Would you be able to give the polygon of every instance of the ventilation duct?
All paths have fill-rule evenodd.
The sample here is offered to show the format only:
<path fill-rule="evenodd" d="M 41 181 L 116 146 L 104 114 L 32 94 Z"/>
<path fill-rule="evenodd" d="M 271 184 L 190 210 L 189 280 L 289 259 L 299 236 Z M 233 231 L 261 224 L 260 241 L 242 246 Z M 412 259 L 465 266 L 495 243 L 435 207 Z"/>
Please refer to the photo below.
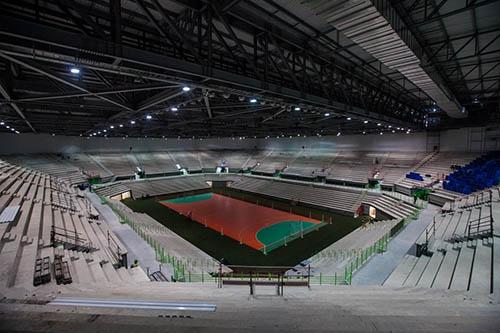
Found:
<path fill-rule="evenodd" d="M 437 105 L 451 117 L 458 118 L 466 117 L 468 113 L 454 100 L 453 96 L 431 78 L 420 65 L 420 60 L 401 38 L 391 25 L 370 0 L 310 0 L 304 2 L 314 13 L 322 18 L 371 55 L 389 68 L 398 71 L 435 101 Z"/>

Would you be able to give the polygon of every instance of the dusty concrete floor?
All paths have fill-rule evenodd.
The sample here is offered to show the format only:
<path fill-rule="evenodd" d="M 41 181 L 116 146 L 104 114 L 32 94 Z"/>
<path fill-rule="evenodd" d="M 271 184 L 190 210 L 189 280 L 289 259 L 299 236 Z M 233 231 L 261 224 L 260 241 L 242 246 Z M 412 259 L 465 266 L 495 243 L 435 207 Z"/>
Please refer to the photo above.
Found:
<path fill-rule="evenodd" d="M 0 304 L 0 331 L 101 332 L 147 332 L 151 331 L 174 332 L 284 331 L 289 332 L 355 331 L 490 332 L 498 332 L 500 327 L 500 304 L 491 295 L 474 295 L 461 292 L 438 292 L 434 290 L 410 288 L 392 289 L 381 287 L 319 286 L 308 289 L 304 287 L 285 287 L 285 297 L 274 296 L 273 288 L 258 287 L 256 296 L 250 297 L 248 287 L 235 286 L 218 289 L 214 286 L 190 284 L 149 283 L 135 288 L 114 288 L 105 290 L 79 289 L 61 287 L 57 290 L 40 289 L 26 293 L 24 299 L 16 301 L 10 300 L 11 292 L 2 294 L 6 297 Z M 156 310 L 62 306 L 39 304 L 61 295 L 112 300 L 149 300 L 177 302 L 211 303 L 217 306 L 216 312 L 207 312 L 172 310 Z"/>

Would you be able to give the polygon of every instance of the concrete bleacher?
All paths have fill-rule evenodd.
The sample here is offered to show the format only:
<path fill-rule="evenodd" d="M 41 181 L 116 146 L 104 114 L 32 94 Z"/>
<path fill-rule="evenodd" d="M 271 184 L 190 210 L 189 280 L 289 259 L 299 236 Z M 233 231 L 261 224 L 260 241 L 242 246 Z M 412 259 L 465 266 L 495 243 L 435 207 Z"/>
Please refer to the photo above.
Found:
<path fill-rule="evenodd" d="M 65 181 L 71 184 L 76 184 L 85 183 L 88 178 L 86 174 L 69 160 L 66 156 L 50 154 L 36 154 L 32 155 L 7 155 L 2 157 L 8 162 L 45 173 Z"/>
<path fill-rule="evenodd" d="M 122 153 L 102 153 L 100 154 L 91 154 L 93 160 L 94 160 L 101 165 L 107 170 L 111 171 L 116 177 L 122 178 L 126 178 L 131 177 L 138 171 L 137 168 L 140 165 L 133 155 L 134 154 Z"/>
<path fill-rule="evenodd" d="M 358 255 L 385 235 L 391 232 L 391 229 L 399 223 L 401 219 L 391 219 L 389 220 L 377 221 L 362 226 L 342 238 L 319 252 L 310 258 L 304 261 L 310 266 L 315 275 L 320 273 L 327 276 L 342 275 L 346 266 L 350 263 L 350 260 Z"/>
<path fill-rule="evenodd" d="M 73 154 L 67 155 L 68 161 L 71 164 L 77 167 L 90 177 L 94 178 L 98 177 L 102 179 L 107 179 L 112 176 L 111 172 L 100 165 L 95 161 L 87 154 L 81 153 Z"/>
<path fill-rule="evenodd" d="M 177 168 L 175 162 L 168 153 L 160 152 L 154 152 L 150 153 L 134 153 L 135 158 L 138 162 L 138 166 L 148 175 L 160 175 L 177 172 Z"/>
<path fill-rule="evenodd" d="M 98 195 L 102 196 L 113 197 L 120 194 L 130 192 L 130 188 L 124 184 L 122 183 L 112 183 L 112 184 L 99 187 L 96 188 L 95 191 Z"/>
<path fill-rule="evenodd" d="M 448 196 L 446 202 L 442 206 L 442 211 L 448 211 L 480 205 L 492 201 L 500 201 L 500 186 L 496 186 L 491 188 L 473 193 L 468 195 L 461 195 L 451 191 L 442 190 L 439 192 L 445 192 L 444 194 Z"/>
<path fill-rule="evenodd" d="M 272 175 L 276 173 L 276 171 L 282 171 L 294 160 L 300 155 L 300 151 L 289 151 L 272 150 L 259 153 L 263 155 L 261 159 L 257 161 L 257 164 L 253 167 L 252 172 L 257 174 Z M 256 159 L 255 155 L 253 158 Z"/>
<path fill-rule="evenodd" d="M 494 273 L 499 271 L 500 260 L 494 256 L 500 246 L 500 240 L 495 233 L 500 223 L 500 202 L 490 195 L 486 201 L 477 202 L 477 197 L 485 199 L 483 194 L 475 194 L 475 196 L 462 197 L 457 202 L 453 210 L 436 215 L 433 221 L 416 242 L 416 246 L 423 249 L 420 254 L 416 252 L 408 253 L 384 283 L 384 285 L 391 287 L 418 287 L 467 291 L 475 291 L 486 294 L 495 291 L 499 276 Z M 490 193 L 494 192 L 498 188 L 492 188 Z"/>
<path fill-rule="evenodd" d="M 403 176 L 397 183 L 398 186 L 402 192 L 408 191 L 410 189 L 416 187 L 429 187 L 445 179 L 446 175 L 450 174 L 453 170 L 452 166 L 464 166 L 477 157 L 480 153 L 458 152 L 433 152 L 422 159 L 421 161 L 410 170 L 420 174 L 423 178 L 423 181 L 419 181 L 407 178 Z"/>
<path fill-rule="evenodd" d="M 197 172 L 201 171 L 203 167 L 200 159 L 199 158 L 199 152 L 187 151 L 169 151 L 170 156 L 175 162 L 177 164 L 182 168 L 190 171 L 191 172 Z"/>
<path fill-rule="evenodd" d="M 188 191 L 210 188 L 203 177 L 191 176 L 176 176 L 167 178 L 150 180 L 145 180 L 126 182 L 122 183 L 130 189 L 134 198 L 138 198 L 158 195 L 178 193 Z"/>
<path fill-rule="evenodd" d="M 318 207 L 351 213 L 355 212 L 361 203 L 362 190 L 352 189 L 345 189 L 341 190 L 333 187 L 322 187 L 319 185 L 314 186 L 286 181 L 272 180 L 259 177 L 244 177 L 239 181 L 234 182 L 228 186 L 236 189 L 272 197 L 294 201 Z"/>
<path fill-rule="evenodd" d="M 133 275 L 124 267 L 119 267 L 127 253 L 126 247 L 116 238 L 108 227 L 95 218 L 96 212 L 89 202 L 67 183 L 50 175 L 28 168 L 15 167 L 1 160 L 0 165 L 0 185 L 2 189 L 0 196 L 2 204 L 0 211 L 9 206 L 20 206 L 19 212 L 13 222 L 0 224 L 0 286 L 6 288 L 18 287 L 33 288 L 36 259 L 48 257 L 52 264 L 56 257 L 61 257 L 63 263 L 67 263 L 73 283 L 113 285 L 149 280 L 143 272 L 140 280 L 140 272 Z M 117 270 L 125 271 L 124 278 L 128 276 L 128 280 L 117 280 Z M 50 284 L 56 283 L 53 271 Z"/>
<path fill-rule="evenodd" d="M 386 194 L 381 195 L 373 196 L 373 194 L 368 194 L 362 202 L 381 211 L 385 214 L 392 218 L 401 219 L 405 218 L 415 213 L 416 209 L 417 208 L 408 203 L 390 196 Z"/>
<path fill-rule="evenodd" d="M 410 164 L 425 156 L 425 153 L 378 152 L 344 151 L 332 152 L 305 148 L 300 150 L 282 150 L 278 149 L 260 150 L 214 150 L 182 151 L 170 150 L 162 152 L 100 153 L 74 154 L 64 156 L 59 156 L 51 154 L 30 156 L 18 155 L 11 156 L 14 162 L 25 165 L 32 164 L 44 165 L 50 162 L 54 172 L 64 173 L 68 173 L 67 177 L 75 177 L 72 183 L 76 183 L 87 177 L 98 176 L 108 181 L 113 176 L 123 179 L 132 177 L 139 166 L 147 175 L 158 176 L 172 175 L 179 172 L 180 167 L 191 173 L 213 170 L 218 166 L 225 165 L 235 172 L 249 168 L 256 174 L 272 176 L 279 170 L 284 177 L 313 179 L 318 176 L 327 178 L 330 183 L 365 185 L 372 178 L 380 179 L 384 185 L 390 186 L 410 168 Z"/>

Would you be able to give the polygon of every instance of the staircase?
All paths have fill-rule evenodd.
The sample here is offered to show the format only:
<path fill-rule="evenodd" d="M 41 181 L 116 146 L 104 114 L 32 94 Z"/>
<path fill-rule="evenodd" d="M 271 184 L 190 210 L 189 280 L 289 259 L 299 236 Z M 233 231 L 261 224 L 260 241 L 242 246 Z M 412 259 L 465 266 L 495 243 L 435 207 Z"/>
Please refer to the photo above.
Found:
<path fill-rule="evenodd" d="M 69 250 L 87 253 L 97 249 L 93 248 L 93 247 L 91 242 L 84 238 L 79 233 L 75 231 L 57 227 L 53 225 L 51 228 L 51 243 L 53 247 L 58 247 L 56 246 L 62 245 L 65 250 Z"/>

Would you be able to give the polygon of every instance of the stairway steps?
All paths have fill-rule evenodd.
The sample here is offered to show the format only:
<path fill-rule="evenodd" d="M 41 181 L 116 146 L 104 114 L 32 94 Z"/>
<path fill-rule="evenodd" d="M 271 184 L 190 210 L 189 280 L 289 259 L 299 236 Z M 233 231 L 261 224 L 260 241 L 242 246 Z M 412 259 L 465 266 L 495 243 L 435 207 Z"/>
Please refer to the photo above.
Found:
<path fill-rule="evenodd" d="M 417 284 L 418 287 L 430 288 L 435 279 L 444 258 L 445 257 L 441 251 L 435 251 L 429 261 L 426 268 Z"/>
<path fill-rule="evenodd" d="M 457 261 L 455 270 L 453 274 L 450 286 L 450 289 L 457 290 L 467 290 L 468 288 L 470 276 L 474 255 L 475 249 L 468 246 L 464 243 L 460 249 L 459 256 Z"/>
<path fill-rule="evenodd" d="M 455 267 L 459 253 L 459 251 L 455 249 L 449 244 L 446 254 L 443 259 L 433 283 L 432 282 L 431 288 L 444 289 L 448 289 L 451 279 L 453 275 L 453 271 Z"/>
<path fill-rule="evenodd" d="M 420 279 L 420 278 L 425 270 L 428 263 L 429 263 L 430 259 L 429 257 L 423 255 L 419 257 L 417 262 L 410 273 L 405 281 L 404 280 L 403 286 L 407 286 L 411 287 L 416 286 Z"/>
<path fill-rule="evenodd" d="M 412 255 L 406 255 L 402 261 L 391 274 L 388 278 L 383 284 L 384 286 L 395 287 L 401 287 L 408 276 L 411 272 L 417 262 L 419 258 Z"/>
<path fill-rule="evenodd" d="M 490 292 L 491 283 L 492 279 L 492 266 L 493 244 L 488 242 L 488 238 L 483 240 L 478 240 L 477 243 L 474 260 L 474 264 L 472 268 L 472 273 L 470 283 L 469 290 L 474 291 L 484 292 L 486 293 Z"/>

